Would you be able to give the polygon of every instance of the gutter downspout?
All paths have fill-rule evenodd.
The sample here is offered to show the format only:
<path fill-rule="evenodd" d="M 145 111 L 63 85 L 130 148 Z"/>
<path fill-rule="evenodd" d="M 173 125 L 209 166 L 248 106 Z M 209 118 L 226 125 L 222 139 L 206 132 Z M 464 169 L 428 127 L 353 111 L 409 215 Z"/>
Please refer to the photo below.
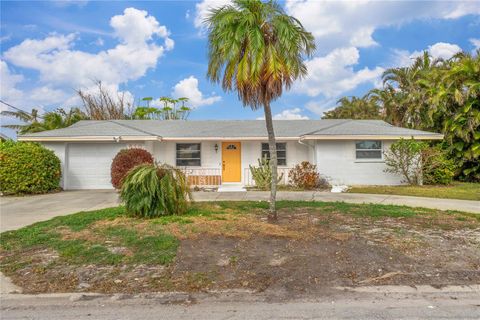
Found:
<path fill-rule="evenodd" d="M 313 145 L 313 146 L 308 143 L 304 142 L 303 141 L 304 138 L 302 137 L 300 137 L 298 141 L 298 143 L 306 146 L 310 148 L 312 148 L 313 152 L 314 162 L 315 165 L 317 165 L 317 156 L 315 148 L 315 145 Z"/>

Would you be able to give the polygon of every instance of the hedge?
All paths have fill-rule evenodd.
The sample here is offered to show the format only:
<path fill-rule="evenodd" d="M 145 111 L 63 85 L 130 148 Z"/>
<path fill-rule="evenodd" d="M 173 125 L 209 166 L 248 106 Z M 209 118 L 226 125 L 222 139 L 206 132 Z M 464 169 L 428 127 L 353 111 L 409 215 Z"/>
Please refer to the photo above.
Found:
<path fill-rule="evenodd" d="M 50 192 L 60 189 L 59 185 L 61 176 L 61 166 L 60 161 L 53 151 L 49 150 L 37 143 L 27 142 L 18 142 L 11 140 L 0 142 L 0 189 L 2 193 L 6 195 L 17 194 L 37 194 Z"/>

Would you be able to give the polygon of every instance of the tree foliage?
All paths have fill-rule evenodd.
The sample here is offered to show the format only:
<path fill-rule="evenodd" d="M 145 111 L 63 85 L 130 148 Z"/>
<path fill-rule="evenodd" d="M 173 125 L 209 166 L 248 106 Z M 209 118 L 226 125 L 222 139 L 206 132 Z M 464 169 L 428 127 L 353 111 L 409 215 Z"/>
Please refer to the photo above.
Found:
<path fill-rule="evenodd" d="M 35 194 L 44 193 L 60 189 L 59 183 L 61 176 L 61 172 L 60 161 L 54 153 L 39 144 L 30 142 L 17 142 L 12 140 L 8 140 L 4 142 L 0 142 L 0 189 L 3 194 Z"/>
<path fill-rule="evenodd" d="M 40 115 L 36 109 L 32 109 L 31 114 L 24 111 L 2 111 L 1 115 L 15 118 L 21 121 L 21 124 L 16 124 L 2 125 L 2 127 L 16 130 L 20 134 L 30 133 L 63 128 L 67 127 L 81 120 L 86 119 L 86 115 L 78 108 L 73 108 L 67 111 L 61 107 L 56 110 Z"/>
<path fill-rule="evenodd" d="M 428 185 L 432 185 L 441 184 L 446 185 L 450 184 L 453 180 L 457 168 L 453 159 L 449 158 L 446 150 L 439 145 L 427 148 L 422 151 L 422 165 L 423 183 Z"/>
<path fill-rule="evenodd" d="M 326 113 L 325 118 L 353 118 L 357 114 L 370 116 L 374 119 L 379 117 L 392 124 L 397 126 L 444 133 L 445 140 L 441 145 L 448 151 L 448 157 L 454 160 L 458 166 L 456 176 L 460 179 L 480 182 L 480 50 L 474 54 L 460 53 L 447 60 L 434 59 L 426 52 L 421 56 L 415 59 L 411 65 L 407 67 L 387 69 L 383 75 L 383 87 L 374 89 L 362 98 L 344 98 L 339 100 L 339 106 L 335 109 Z M 378 106 L 378 115 L 374 112 L 370 113 L 373 104 Z"/>
<path fill-rule="evenodd" d="M 133 106 L 133 102 L 131 98 L 123 92 L 122 93 L 112 92 L 109 88 L 104 86 L 101 81 L 95 81 L 96 86 L 95 90 L 86 90 L 78 89 L 77 93 L 83 103 L 83 107 L 89 119 L 94 120 L 120 120 L 129 118 L 132 112 Z"/>
<path fill-rule="evenodd" d="M 272 169 L 272 177 L 270 201 L 270 218 L 276 219 L 276 192 L 277 170 L 276 145 L 270 103 L 282 95 L 283 91 L 289 89 L 295 80 L 304 77 L 307 73 L 304 56 L 311 56 L 315 49 L 315 43 L 313 35 L 305 30 L 300 22 L 293 17 L 286 14 L 281 6 L 274 1 L 264 2 L 260 0 L 234 0 L 232 4 L 211 10 L 205 22 L 208 30 L 209 61 L 207 76 L 212 82 L 220 83 L 225 91 L 236 91 L 244 106 L 249 106 L 255 110 L 263 107 L 265 115 L 266 125 L 269 140 L 270 162 Z"/>
<path fill-rule="evenodd" d="M 143 164 L 136 167 L 130 171 L 124 180 L 120 195 L 121 199 L 124 201 L 126 210 L 129 215 L 146 218 L 151 218 L 166 215 L 179 215 L 184 213 L 188 207 L 188 203 L 191 198 L 190 189 L 185 176 L 180 170 L 166 164 L 160 165 Z"/>
<path fill-rule="evenodd" d="M 185 97 L 175 99 L 167 97 L 162 97 L 159 99 L 163 104 L 163 108 L 158 108 L 150 106 L 150 102 L 154 99 L 150 97 L 146 97 L 141 100 L 146 101 L 147 105 L 137 107 L 134 112 L 132 117 L 135 119 L 146 120 L 144 119 L 167 120 L 186 120 L 188 117 L 192 109 L 186 105 L 189 99 Z"/>
<path fill-rule="evenodd" d="M 389 150 L 384 155 L 386 167 L 385 172 L 396 174 L 402 176 L 405 182 L 411 185 L 423 185 L 422 174 L 422 151 L 429 146 L 424 142 L 420 142 L 413 139 L 400 139 L 400 140 L 392 144 Z"/>
<path fill-rule="evenodd" d="M 325 112 L 323 118 L 326 119 L 381 119 L 380 110 L 379 106 L 372 99 L 352 97 L 344 97 L 339 99 L 337 103 L 338 105 L 335 109 Z"/>

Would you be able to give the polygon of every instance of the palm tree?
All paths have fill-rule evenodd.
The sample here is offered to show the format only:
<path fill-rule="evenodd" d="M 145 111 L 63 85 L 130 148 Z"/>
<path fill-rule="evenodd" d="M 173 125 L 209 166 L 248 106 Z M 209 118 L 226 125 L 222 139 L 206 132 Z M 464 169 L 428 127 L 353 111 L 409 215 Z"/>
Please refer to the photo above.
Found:
<path fill-rule="evenodd" d="M 296 79 L 306 76 L 307 71 L 303 58 L 311 56 L 315 49 L 315 43 L 313 35 L 305 30 L 300 22 L 293 17 L 286 15 L 283 9 L 274 1 L 263 2 L 259 0 L 234 0 L 232 5 L 227 5 L 217 9 L 213 9 L 205 21 L 209 32 L 209 60 L 207 78 L 215 83 L 221 83 L 225 91 L 236 91 L 244 106 L 249 106 L 253 111 L 263 107 L 265 116 L 272 172 L 269 219 L 277 219 L 276 205 L 277 158 L 275 137 L 272 117 L 271 102 L 280 97 L 284 90 L 288 90 Z"/>
<path fill-rule="evenodd" d="M 326 112 L 325 113 L 322 118 L 325 119 L 381 119 L 380 109 L 375 100 L 371 99 L 369 95 L 365 96 L 360 98 L 354 96 L 350 97 L 343 97 L 337 101 L 338 106 L 334 109 Z"/>
<path fill-rule="evenodd" d="M 392 110 L 396 112 L 395 118 L 402 118 L 401 125 L 418 129 L 433 129 L 425 125 L 429 106 L 427 102 L 426 90 L 424 88 L 424 81 L 432 76 L 432 71 L 444 61 L 441 59 L 433 59 L 427 51 L 424 51 L 422 55 L 416 58 L 411 65 L 407 67 L 387 69 L 382 75 L 385 89 L 390 93 L 390 98 L 395 97 L 401 106 L 397 109 Z"/>
<path fill-rule="evenodd" d="M 10 118 L 15 118 L 23 122 L 23 124 L 18 124 L 2 125 L 2 127 L 12 129 L 17 131 L 20 133 L 24 133 L 29 132 L 27 128 L 34 126 L 38 123 L 40 116 L 37 109 L 32 109 L 30 113 L 21 110 L 15 111 L 9 111 L 7 110 L 0 113 L 3 116 L 12 117 Z"/>
<path fill-rule="evenodd" d="M 14 117 L 26 123 L 25 124 L 11 125 L 2 125 L 2 127 L 13 129 L 18 131 L 19 134 L 38 132 L 68 127 L 69 126 L 79 121 L 87 118 L 84 112 L 83 112 L 78 108 L 73 108 L 66 112 L 62 107 L 54 111 L 48 112 L 41 117 L 36 109 L 32 109 L 31 115 L 24 111 L 13 112 L 9 111 L 3 111 L 2 114 L 7 116 Z"/>

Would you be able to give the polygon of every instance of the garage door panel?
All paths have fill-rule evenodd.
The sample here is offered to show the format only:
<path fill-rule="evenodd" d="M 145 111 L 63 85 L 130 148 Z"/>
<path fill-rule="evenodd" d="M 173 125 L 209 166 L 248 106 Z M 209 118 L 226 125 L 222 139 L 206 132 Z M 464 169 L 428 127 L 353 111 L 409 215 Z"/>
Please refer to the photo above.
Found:
<path fill-rule="evenodd" d="M 68 157 L 66 189 L 112 189 L 110 173 L 110 169 L 112 160 L 118 152 L 120 150 L 127 147 L 127 144 L 109 143 L 81 143 L 77 144 L 69 144 L 68 149 Z"/>

